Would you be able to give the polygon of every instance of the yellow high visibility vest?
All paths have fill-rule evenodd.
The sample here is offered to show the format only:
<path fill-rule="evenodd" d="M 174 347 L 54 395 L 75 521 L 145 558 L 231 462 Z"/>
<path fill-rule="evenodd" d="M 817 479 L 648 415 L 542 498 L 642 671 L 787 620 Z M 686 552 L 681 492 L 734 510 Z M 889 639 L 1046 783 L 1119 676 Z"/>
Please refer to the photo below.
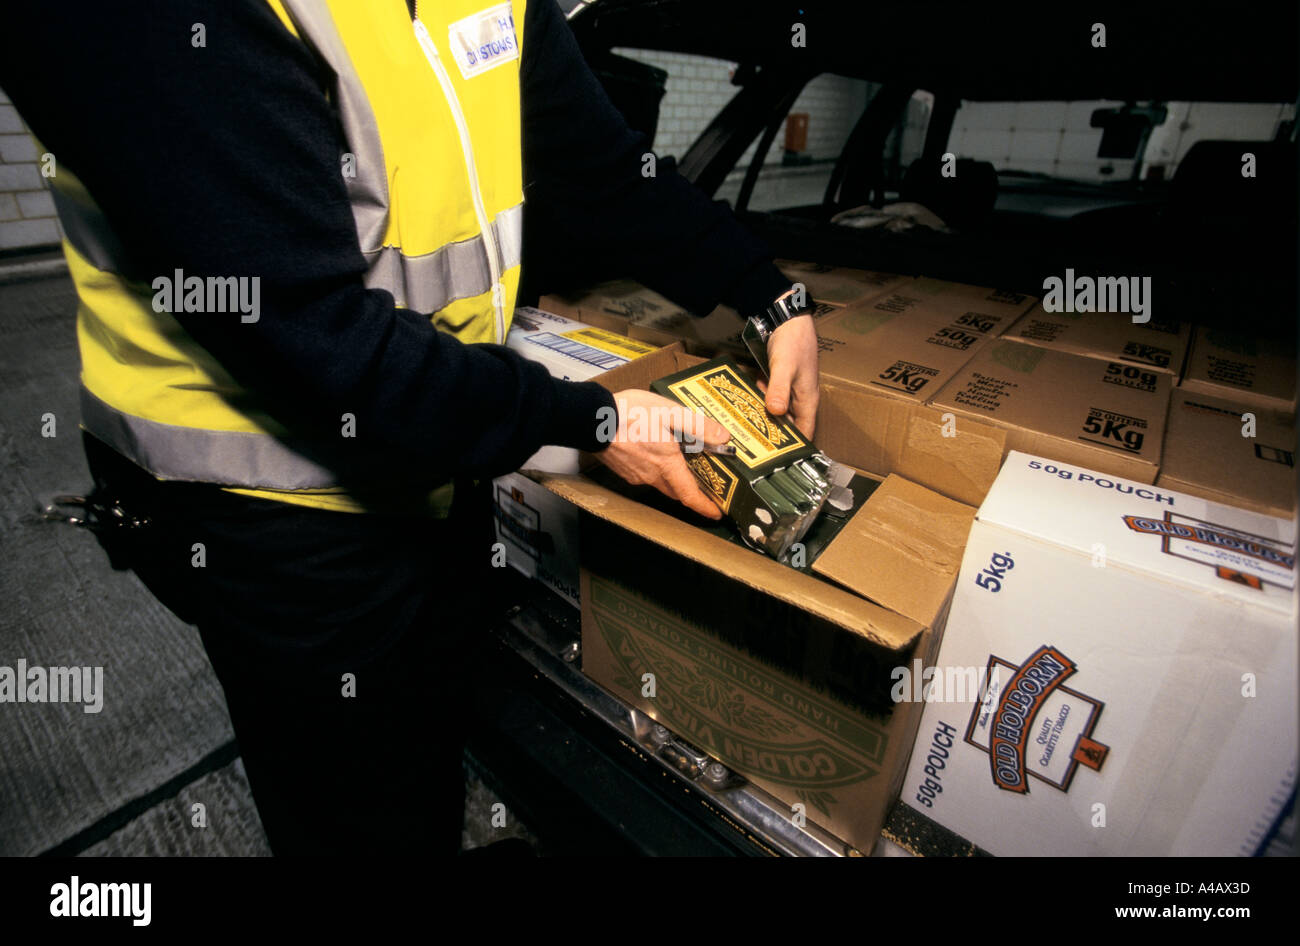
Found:
<path fill-rule="evenodd" d="M 347 142 L 340 161 L 367 267 L 366 286 L 390 291 L 399 306 L 431 314 L 436 327 L 468 343 L 505 341 L 518 289 L 523 209 L 519 80 L 525 0 L 421 0 L 414 21 L 401 0 L 268 0 L 278 17 L 336 77 L 331 97 Z M 155 288 L 120 276 L 125 252 L 107 220 L 73 175 L 61 169 L 53 191 L 65 232 L 64 249 L 79 296 L 78 337 L 82 360 L 82 415 L 85 429 L 161 479 L 213 483 L 252 495 L 325 508 L 360 509 L 327 469 L 285 444 L 285 433 L 167 311 L 155 311 Z M 446 509 L 449 487 L 434 496 L 433 507 Z"/>

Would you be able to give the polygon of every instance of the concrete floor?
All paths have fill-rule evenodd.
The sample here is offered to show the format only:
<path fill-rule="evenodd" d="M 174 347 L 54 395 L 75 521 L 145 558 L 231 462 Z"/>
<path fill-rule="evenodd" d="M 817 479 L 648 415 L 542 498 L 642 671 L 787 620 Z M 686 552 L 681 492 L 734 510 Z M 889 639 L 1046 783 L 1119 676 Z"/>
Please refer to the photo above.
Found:
<path fill-rule="evenodd" d="M 81 493 L 91 484 L 80 445 L 77 385 L 79 362 L 74 334 L 76 293 L 64 272 L 38 278 L 0 266 L 0 595 L 0 667 L 16 667 L 20 658 L 30 666 L 104 667 L 103 711 L 87 714 L 80 703 L 0 703 L 0 855 L 266 855 L 270 853 L 237 752 L 224 698 L 195 631 L 159 604 L 132 573 L 114 572 L 91 534 L 40 519 L 38 507 L 54 493 Z M 529 836 L 512 814 L 502 829 L 490 824 L 494 796 L 474 776 L 468 776 L 465 847 L 474 847 L 509 836 Z M 195 827 L 196 804 L 202 804 L 207 826 Z"/>

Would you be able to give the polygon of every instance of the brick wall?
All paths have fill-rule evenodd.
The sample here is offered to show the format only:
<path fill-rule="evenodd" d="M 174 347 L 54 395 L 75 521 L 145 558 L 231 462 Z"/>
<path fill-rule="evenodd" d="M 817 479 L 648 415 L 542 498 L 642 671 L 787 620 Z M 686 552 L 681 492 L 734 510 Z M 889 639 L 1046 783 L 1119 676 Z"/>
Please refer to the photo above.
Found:
<path fill-rule="evenodd" d="M 0 252 L 58 244 L 61 236 L 52 199 L 41 171 L 40 158 L 35 141 L 7 96 L 0 89 Z"/>
<path fill-rule="evenodd" d="M 712 117 L 718 113 L 738 89 L 729 83 L 733 63 L 706 57 L 685 54 L 620 48 L 613 51 L 617 54 L 666 70 L 668 74 L 666 93 L 660 104 L 659 121 L 653 148 L 658 155 L 681 157 Z"/>
<path fill-rule="evenodd" d="M 666 70 L 669 74 L 666 92 L 661 104 L 658 130 L 652 146 L 656 153 L 680 158 L 708 124 L 739 90 L 730 80 L 735 63 L 696 55 L 632 49 L 614 49 L 616 53 Z M 791 111 L 809 113 L 808 151 L 814 159 L 835 158 L 849 132 L 865 106 L 871 86 L 864 81 L 823 74 L 811 81 L 799 96 Z M 780 131 L 766 157 L 766 163 L 780 162 L 784 135 Z M 755 140 L 737 165 L 741 168 L 747 167 L 757 145 Z"/>
<path fill-rule="evenodd" d="M 814 78 L 805 87 L 790 111 L 809 114 L 807 153 L 817 164 L 800 167 L 782 167 L 784 128 L 780 129 L 768 152 L 749 207 L 757 211 L 819 202 L 834 166 L 830 164 L 837 156 L 876 87 L 864 81 L 827 74 Z M 659 123 L 652 147 L 658 155 L 681 157 L 714 117 L 740 90 L 730 82 L 735 63 L 689 54 L 620 48 L 615 53 L 667 70 L 667 89 L 660 105 Z M 714 196 L 735 204 L 743 177 L 757 149 L 757 135 Z"/>

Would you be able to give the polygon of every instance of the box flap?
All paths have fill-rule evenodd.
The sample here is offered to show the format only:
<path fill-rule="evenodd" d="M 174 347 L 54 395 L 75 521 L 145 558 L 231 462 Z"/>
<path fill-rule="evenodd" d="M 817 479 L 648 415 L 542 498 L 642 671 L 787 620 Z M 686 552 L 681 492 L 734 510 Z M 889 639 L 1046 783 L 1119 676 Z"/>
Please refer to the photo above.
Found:
<path fill-rule="evenodd" d="M 892 651 L 909 647 L 924 628 L 918 622 L 883 609 L 849 592 L 797 571 L 606 488 L 584 477 L 544 474 L 537 479 L 551 491 L 589 512 L 688 558 L 718 570 L 748 586 L 774 594 L 808 612 L 858 634 Z"/>
<path fill-rule="evenodd" d="M 931 627 L 943 609 L 960 565 L 964 546 L 976 512 L 975 507 L 959 503 L 891 473 L 813 564 L 813 570 L 896 612 Z"/>
<path fill-rule="evenodd" d="M 1180 493 L 1013 451 L 979 512 L 978 520 L 1090 555 L 1096 567 L 1127 567 L 1163 577 L 1206 592 L 1288 613 L 1296 610 L 1295 522 L 1238 509 Z"/>
<path fill-rule="evenodd" d="M 883 474 L 895 473 L 966 504 L 979 505 L 997 476 L 1005 448 L 1006 432 L 998 427 L 963 418 L 946 425 L 941 411 L 878 396 L 857 389 L 830 383 L 823 386 L 816 441 L 830 457 L 858 468 Z"/>

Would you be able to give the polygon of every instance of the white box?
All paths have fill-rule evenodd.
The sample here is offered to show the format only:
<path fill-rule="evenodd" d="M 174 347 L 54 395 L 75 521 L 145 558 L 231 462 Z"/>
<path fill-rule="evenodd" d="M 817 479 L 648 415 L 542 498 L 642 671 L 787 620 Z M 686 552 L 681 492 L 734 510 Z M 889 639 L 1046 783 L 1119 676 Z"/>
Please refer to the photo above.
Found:
<path fill-rule="evenodd" d="M 529 359 L 544 364 L 553 376 L 562 380 L 587 381 L 608 370 L 656 350 L 657 346 L 638 341 L 571 319 L 531 307 L 520 307 L 515 311 L 506 342 L 506 346 Z"/>
<path fill-rule="evenodd" d="M 1296 524 L 1012 451 L 972 527 L 902 798 L 905 804 L 990 853 L 1001 855 L 1230 855 L 1256 852 L 1294 789 L 1297 735 Z"/>

